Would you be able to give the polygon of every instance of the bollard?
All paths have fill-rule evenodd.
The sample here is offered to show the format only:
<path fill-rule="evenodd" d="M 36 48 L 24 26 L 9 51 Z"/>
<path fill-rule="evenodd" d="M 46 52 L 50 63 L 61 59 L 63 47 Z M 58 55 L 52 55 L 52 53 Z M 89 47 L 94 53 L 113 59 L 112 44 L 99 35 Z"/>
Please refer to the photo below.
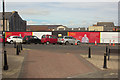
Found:
<path fill-rule="evenodd" d="M 22 42 L 21 45 L 21 50 L 23 50 L 22 46 Z"/>
<path fill-rule="evenodd" d="M 108 55 L 108 47 L 106 45 L 106 55 Z"/>
<path fill-rule="evenodd" d="M 18 44 L 16 50 L 16 55 L 20 55 L 19 54 Z"/>
<path fill-rule="evenodd" d="M 20 49 L 20 44 L 18 44 L 18 48 L 19 54 L 21 52 Z"/>
<path fill-rule="evenodd" d="M 108 57 L 108 62 L 110 59 L 110 50 L 109 48 Z"/>
<path fill-rule="evenodd" d="M 14 42 L 14 48 L 16 48 L 16 42 Z"/>
<path fill-rule="evenodd" d="M 107 59 L 106 58 L 107 54 L 105 52 L 104 54 L 104 61 L 103 68 L 107 69 Z"/>
<path fill-rule="evenodd" d="M 4 68 L 2 69 L 7 70 L 8 70 L 7 58 L 7 55 L 5 50 L 4 52 Z"/>
<path fill-rule="evenodd" d="M 88 58 L 91 58 L 91 48 L 89 46 Z"/>

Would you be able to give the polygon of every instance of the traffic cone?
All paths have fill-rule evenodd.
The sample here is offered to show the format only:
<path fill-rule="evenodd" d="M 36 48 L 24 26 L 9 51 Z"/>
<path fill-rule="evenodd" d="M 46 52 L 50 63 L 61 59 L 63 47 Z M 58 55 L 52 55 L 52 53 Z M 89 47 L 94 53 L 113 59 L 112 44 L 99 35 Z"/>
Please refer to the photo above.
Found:
<path fill-rule="evenodd" d="M 113 40 L 113 46 L 115 46 L 115 40 Z"/>
<path fill-rule="evenodd" d="M 109 45 L 111 46 L 111 39 Z"/>
<path fill-rule="evenodd" d="M 77 41 L 75 41 L 75 45 L 77 45 Z"/>
<path fill-rule="evenodd" d="M 97 42 L 95 40 L 95 45 L 97 45 Z"/>
<path fill-rule="evenodd" d="M 77 45 L 77 43 L 74 44 Z"/>

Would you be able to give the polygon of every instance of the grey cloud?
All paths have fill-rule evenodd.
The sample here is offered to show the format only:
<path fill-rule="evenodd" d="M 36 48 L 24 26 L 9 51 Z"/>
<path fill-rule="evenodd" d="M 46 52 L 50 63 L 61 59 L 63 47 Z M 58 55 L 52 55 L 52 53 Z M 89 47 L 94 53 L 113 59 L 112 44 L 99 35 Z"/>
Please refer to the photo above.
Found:
<path fill-rule="evenodd" d="M 29 9 L 20 10 L 20 13 L 26 15 L 49 15 L 50 13 L 50 11 L 46 10 L 42 10 L 29 8 Z"/>

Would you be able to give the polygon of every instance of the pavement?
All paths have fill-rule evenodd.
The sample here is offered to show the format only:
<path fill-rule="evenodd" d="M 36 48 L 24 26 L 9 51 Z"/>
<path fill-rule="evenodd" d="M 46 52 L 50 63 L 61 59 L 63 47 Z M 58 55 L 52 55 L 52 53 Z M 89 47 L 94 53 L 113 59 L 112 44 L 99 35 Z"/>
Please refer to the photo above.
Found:
<path fill-rule="evenodd" d="M 10 45 L 7 45 L 6 43 L 6 47 L 7 57 L 8 65 L 9 69 L 7 70 L 2 70 L 2 77 L 5 78 L 18 78 L 19 74 L 21 70 L 22 64 L 23 63 L 26 51 L 22 50 L 24 51 L 20 51 L 22 52 L 18 55 L 16 55 L 16 47 L 15 49 L 13 45 L 11 45 L 9 46 L 11 47 L 7 47 Z"/>
<path fill-rule="evenodd" d="M 24 49 L 20 54 L 18 57 L 16 54 L 16 49 L 11 45 L 7 44 L 7 52 L 9 52 L 8 55 L 8 60 L 9 70 L 7 71 L 3 71 L 3 78 L 118 78 L 118 54 L 116 53 L 111 53 L 110 59 L 107 63 L 107 69 L 103 69 L 103 56 L 105 51 L 106 45 L 99 45 L 97 46 L 85 44 L 86 45 L 49 45 L 31 44 L 23 45 Z M 87 56 L 88 56 L 88 47 L 90 46 L 92 50 L 92 58 L 89 59 Z M 118 46 L 109 46 L 109 48 L 114 49 L 118 49 Z"/>
<path fill-rule="evenodd" d="M 2 79 L 2 44 L 0 44 L 0 80 Z"/>

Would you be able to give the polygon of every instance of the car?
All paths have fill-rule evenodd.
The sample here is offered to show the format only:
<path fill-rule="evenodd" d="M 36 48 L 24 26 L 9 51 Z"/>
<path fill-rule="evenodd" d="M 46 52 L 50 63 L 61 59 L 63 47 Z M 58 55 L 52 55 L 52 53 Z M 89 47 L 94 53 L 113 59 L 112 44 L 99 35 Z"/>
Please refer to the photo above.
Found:
<path fill-rule="evenodd" d="M 72 44 L 72 45 L 76 43 L 77 43 L 78 46 L 80 44 L 80 40 L 75 40 L 77 39 L 71 36 L 62 36 L 64 37 L 59 37 L 58 39 L 58 43 L 61 44 L 66 44 L 64 45 Z"/>
<path fill-rule="evenodd" d="M 12 43 L 16 42 L 17 43 L 22 43 L 23 41 L 22 37 L 18 36 L 10 36 L 7 38 L 7 42 L 12 44 Z"/>
<path fill-rule="evenodd" d="M 54 35 L 43 35 L 41 38 L 41 43 L 44 44 L 44 43 L 48 45 L 48 44 L 52 43 L 53 44 L 57 44 L 57 37 Z"/>
<path fill-rule="evenodd" d="M 29 43 L 27 44 L 33 43 L 37 44 L 37 43 L 41 44 L 41 40 L 36 36 L 25 36 L 23 39 L 23 43 Z"/>

